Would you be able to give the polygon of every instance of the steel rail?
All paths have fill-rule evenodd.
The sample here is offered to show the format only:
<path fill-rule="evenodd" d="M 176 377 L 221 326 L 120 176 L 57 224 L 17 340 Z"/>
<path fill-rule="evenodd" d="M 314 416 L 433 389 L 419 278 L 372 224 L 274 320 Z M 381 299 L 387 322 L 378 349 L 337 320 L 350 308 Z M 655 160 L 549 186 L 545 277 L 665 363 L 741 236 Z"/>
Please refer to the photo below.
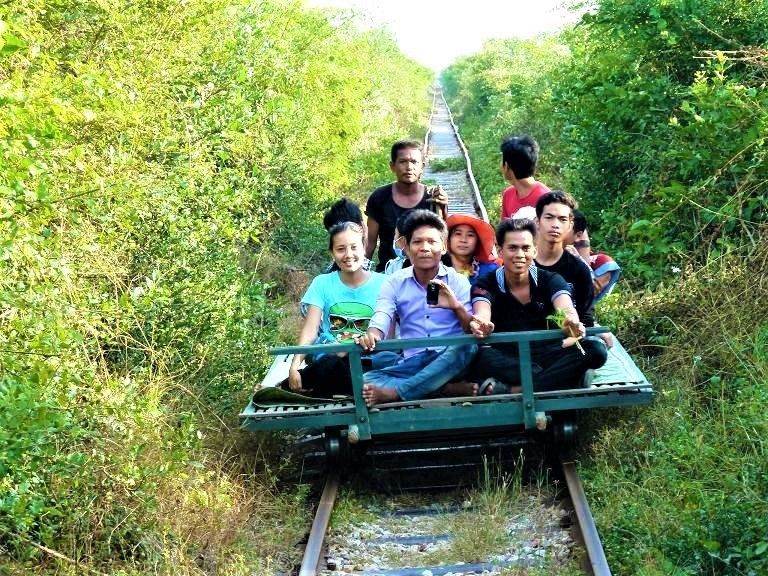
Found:
<path fill-rule="evenodd" d="M 329 521 L 340 483 L 340 467 L 335 467 L 328 473 L 307 542 L 298 576 L 312 576 L 316 574 Z"/>
<path fill-rule="evenodd" d="M 467 148 L 458 132 L 458 128 L 443 94 L 441 86 L 437 83 L 432 90 L 432 104 L 424 147 L 428 173 L 430 161 L 434 154 L 441 158 L 454 158 L 463 160 L 464 168 L 460 171 L 447 171 L 448 188 L 442 180 L 441 170 L 429 176 L 442 185 L 449 196 L 449 213 L 457 211 L 456 206 L 463 206 L 457 212 L 471 212 L 484 220 L 489 221 L 487 212 L 477 186 Z M 466 190 L 461 184 L 456 190 L 454 178 L 461 172 L 465 180 Z M 434 139 L 440 144 L 435 144 L 437 150 L 433 149 L 433 137 L 436 130 L 444 134 L 444 137 Z"/>
<path fill-rule="evenodd" d="M 594 576 L 611 576 L 611 572 L 574 462 L 562 456 L 560 462 L 584 548 L 586 549 L 591 571 Z M 340 467 L 332 467 L 328 473 L 308 537 L 298 576 L 314 576 L 318 571 L 326 533 L 334 504 L 340 485 Z M 488 223 L 489 219 L 472 170 L 468 149 L 459 134 L 458 128 L 440 88 L 436 87 L 432 94 L 432 104 L 424 141 L 425 154 L 428 152 L 433 130 L 433 124 L 439 108 L 444 107 L 452 130 L 465 164 L 465 169 L 469 183 L 469 192 L 479 216 Z M 281 353 L 293 352 L 288 347 L 275 350 Z M 471 568 L 489 569 L 494 565 L 473 566 Z M 328 345 L 332 351 L 335 345 Z M 460 566 L 468 569 L 468 564 Z"/>
<path fill-rule="evenodd" d="M 481 196 L 473 171 L 468 149 L 460 135 L 458 127 L 455 122 L 454 118 L 441 89 L 440 92 L 440 97 L 445 107 L 448 114 L 448 118 L 452 127 L 455 136 L 459 144 L 465 162 L 467 174 L 476 208 L 479 212 L 478 216 L 487 222 L 490 222 L 489 217 Z"/>
<path fill-rule="evenodd" d="M 428 153 L 432 130 L 433 119 L 435 115 L 437 103 L 437 94 L 438 90 L 435 88 L 433 88 L 432 95 L 432 101 L 429 118 L 428 117 L 427 127 L 424 140 L 424 145 L 423 147 L 425 156 Z"/>
<path fill-rule="evenodd" d="M 338 466 L 328 473 L 307 541 L 298 576 L 311 576 L 316 575 L 322 552 L 325 537 L 334 503 L 337 495 L 340 483 L 340 472 Z M 458 132 L 458 128 L 442 93 L 442 89 L 438 85 L 433 88 L 432 95 L 432 101 L 424 141 L 425 155 L 429 149 L 434 120 L 440 102 L 445 108 L 454 136 L 457 141 L 466 166 L 466 170 L 472 196 L 480 217 L 488 222 L 488 217 L 473 174 L 468 151 Z"/>
<path fill-rule="evenodd" d="M 571 499 L 577 519 L 583 542 L 587 552 L 593 576 L 611 576 L 611 572 L 601 543 L 597 529 L 580 480 L 573 461 L 562 459 L 561 464 Z"/>

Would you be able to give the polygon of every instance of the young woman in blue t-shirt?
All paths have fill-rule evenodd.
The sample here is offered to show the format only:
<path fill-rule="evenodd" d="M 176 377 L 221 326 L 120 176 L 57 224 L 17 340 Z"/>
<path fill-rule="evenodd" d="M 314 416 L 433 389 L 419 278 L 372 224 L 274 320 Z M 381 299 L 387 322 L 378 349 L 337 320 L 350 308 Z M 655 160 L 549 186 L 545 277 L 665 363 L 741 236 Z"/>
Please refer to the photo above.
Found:
<path fill-rule="evenodd" d="M 318 343 L 340 343 L 353 342 L 355 337 L 365 333 L 374 310 L 379 290 L 387 276 L 365 269 L 364 227 L 354 222 L 342 222 L 329 228 L 329 248 L 337 270 L 320 275 L 314 278 L 302 299 L 302 306 L 306 311 L 306 317 L 299 334 L 298 345 Z M 325 354 L 307 358 L 307 367 L 300 368 L 306 356 L 298 353 L 292 359 L 288 378 L 281 386 L 296 392 L 318 397 L 328 397 L 334 394 L 350 394 L 352 390 L 347 355 Z M 391 364 L 399 358 L 395 353 L 380 352 L 372 355 L 368 365 L 378 368 Z"/>

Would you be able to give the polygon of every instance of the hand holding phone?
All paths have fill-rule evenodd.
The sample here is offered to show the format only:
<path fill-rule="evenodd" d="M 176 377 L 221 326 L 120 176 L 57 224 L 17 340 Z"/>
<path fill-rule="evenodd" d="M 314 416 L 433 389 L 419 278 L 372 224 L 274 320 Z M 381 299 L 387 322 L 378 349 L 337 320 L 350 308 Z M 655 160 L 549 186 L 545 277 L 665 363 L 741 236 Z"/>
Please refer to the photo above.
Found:
<path fill-rule="evenodd" d="M 440 286 L 436 283 L 431 281 L 427 284 L 426 291 L 426 301 L 428 305 L 437 305 L 439 296 Z"/>

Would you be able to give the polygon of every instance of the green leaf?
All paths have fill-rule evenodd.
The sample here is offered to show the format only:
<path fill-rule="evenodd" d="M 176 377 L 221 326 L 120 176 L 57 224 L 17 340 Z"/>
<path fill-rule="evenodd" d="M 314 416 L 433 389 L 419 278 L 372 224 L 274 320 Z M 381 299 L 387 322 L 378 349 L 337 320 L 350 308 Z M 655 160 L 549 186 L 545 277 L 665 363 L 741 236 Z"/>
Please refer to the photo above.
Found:
<path fill-rule="evenodd" d="M 5 33 L 0 40 L 0 55 L 7 55 L 23 49 L 27 47 L 26 42 L 20 38 L 10 33 Z"/>

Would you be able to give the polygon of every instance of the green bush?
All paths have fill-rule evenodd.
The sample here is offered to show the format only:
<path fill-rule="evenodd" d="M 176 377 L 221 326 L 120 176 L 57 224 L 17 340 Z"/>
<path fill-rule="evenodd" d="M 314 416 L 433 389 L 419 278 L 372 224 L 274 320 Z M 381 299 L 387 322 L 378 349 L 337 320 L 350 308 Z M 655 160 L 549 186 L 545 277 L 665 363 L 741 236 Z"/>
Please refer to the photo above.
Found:
<path fill-rule="evenodd" d="M 498 145 L 504 133 L 530 133 L 541 143 L 541 179 L 554 187 L 562 187 L 577 196 L 592 225 L 593 244 L 616 257 L 624 269 L 620 290 L 600 305 L 600 322 L 613 327 L 656 387 L 659 399 L 651 409 L 587 415 L 581 430 L 591 440 L 584 455 L 583 474 L 612 567 L 621 574 L 768 574 L 766 432 L 766 308 L 766 184 L 768 172 L 765 153 L 767 4 L 742 0 L 689 2 L 603 0 L 575 26 L 555 40 L 490 42 L 481 53 L 461 60 L 444 72 L 443 83 L 467 142 L 484 196 L 493 214 L 503 185 L 498 174 Z"/>
<path fill-rule="evenodd" d="M 638 309 L 650 318 L 667 318 L 664 340 L 657 344 L 659 353 L 645 371 L 658 393 L 656 405 L 639 415 L 617 414 L 617 423 L 606 427 L 598 414 L 590 427 L 598 434 L 590 443 L 591 461 L 584 469 L 585 479 L 614 569 L 622 573 L 668 574 L 762 574 L 768 570 L 768 460 L 763 439 L 768 435 L 768 396 L 765 385 L 768 380 L 766 293 L 754 290 L 768 279 L 768 244 L 763 240 L 755 253 L 727 256 L 638 298 L 621 303 L 622 333 L 644 332 L 644 318 L 635 316 Z"/>
<path fill-rule="evenodd" d="M 418 131 L 426 116 L 429 72 L 405 59 L 389 37 L 377 31 L 359 32 L 348 22 L 303 8 L 301 2 L 218 0 L 117 2 L 31 0 L 0 6 L 0 499 L 0 550 L 18 573 L 44 572 L 52 554 L 112 572 L 246 573 L 245 556 L 257 557 L 250 566 L 278 562 L 251 514 L 274 492 L 264 458 L 244 464 L 232 452 L 241 441 L 231 427 L 268 362 L 265 348 L 276 342 L 283 289 L 266 272 L 320 247 L 319 208 L 331 198 L 372 185 L 368 160 L 383 143 Z M 385 75 L 397 69 L 399 82 L 393 90 Z M 285 514 L 277 502 L 263 520 Z M 297 505 L 286 496 L 285 508 Z"/>
<path fill-rule="evenodd" d="M 765 111 L 768 100 L 765 70 L 766 5 L 745 0 L 686 2 L 607 0 L 558 40 L 490 42 L 481 53 L 460 60 L 443 74 L 446 91 L 470 147 L 479 184 L 493 214 L 503 184 L 498 174 L 498 144 L 505 133 L 531 133 L 542 145 L 540 177 L 552 187 L 562 187 L 576 195 L 593 224 L 596 245 L 612 250 L 626 268 L 626 277 L 653 283 L 662 279 L 672 267 L 682 267 L 689 262 L 700 264 L 709 257 L 755 240 L 756 226 L 766 221 Z"/>
<path fill-rule="evenodd" d="M 500 172 L 500 144 L 506 136 L 518 134 L 532 134 L 540 144 L 542 150 L 537 177 L 553 186 L 559 181 L 556 159 L 550 154 L 555 141 L 546 134 L 551 129 L 549 119 L 553 86 L 553 73 L 568 58 L 569 50 L 555 38 L 543 38 L 529 41 L 513 40 L 488 41 L 480 54 L 462 58 L 443 72 L 441 78 L 446 96 L 457 119 L 462 137 L 468 146 L 473 168 L 483 200 L 493 222 L 499 218 L 501 207 L 501 193 L 507 186 Z"/>

